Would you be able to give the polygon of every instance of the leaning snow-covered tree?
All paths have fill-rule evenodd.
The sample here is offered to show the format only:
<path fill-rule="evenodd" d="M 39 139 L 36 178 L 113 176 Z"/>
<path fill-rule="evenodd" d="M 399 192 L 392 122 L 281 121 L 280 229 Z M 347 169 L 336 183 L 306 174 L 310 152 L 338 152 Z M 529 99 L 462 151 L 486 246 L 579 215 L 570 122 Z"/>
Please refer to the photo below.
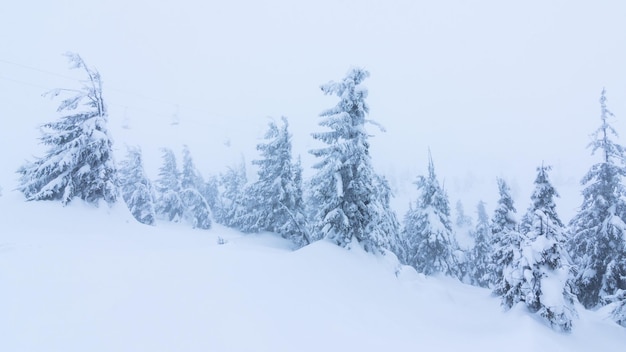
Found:
<path fill-rule="evenodd" d="M 143 164 L 141 149 L 138 147 L 127 147 L 127 157 L 120 162 L 118 173 L 119 183 L 122 197 L 136 220 L 144 224 L 150 225 L 154 225 L 155 221 L 155 213 L 153 192 L 151 184 L 146 175 Z"/>
<path fill-rule="evenodd" d="M 572 321 L 577 315 L 574 305 L 575 296 L 570 285 L 570 278 L 572 267 L 564 247 L 566 238 L 564 226 L 557 215 L 554 197 L 558 196 L 548 177 L 549 167 L 540 166 L 535 183 L 535 189 L 531 197 L 532 203 L 522 221 L 521 228 L 523 232 L 519 255 L 514 257 L 513 261 L 503 269 L 503 279 L 512 290 L 503 293 L 502 303 L 507 309 L 522 301 L 530 312 L 535 313 L 554 329 L 560 331 L 567 332 L 571 331 Z"/>
<path fill-rule="evenodd" d="M 375 252 L 392 247 L 390 243 L 395 236 L 379 226 L 380 218 L 386 216 L 385 206 L 377 196 L 376 175 L 371 164 L 368 137 L 365 124 L 373 122 L 365 119 L 370 110 L 365 100 L 369 91 L 361 84 L 369 75 L 368 71 L 358 68 L 350 70 L 345 78 L 340 82 L 330 82 L 320 87 L 325 94 L 339 96 L 339 103 L 334 107 L 321 113 L 322 121 L 318 124 L 330 130 L 311 134 L 313 138 L 327 145 L 323 147 L 309 152 L 320 160 L 313 167 L 318 171 L 310 180 L 309 203 L 313 212 L 312 217 L 312 225 L 314 236 L 329 239 L 341 246 L 347 246 L 354 241 L 359 243 L 366 251 Z"/>
<path fill-rule="evenodd" d="M 299 164 L 292 164 L 292 152 L 291 135 L 288 130 L 288 120 L 283 116 L 282 126 L 278 126 L 274 121 L 269 122 L 268 130 L 264 136 L 265 142 L 258 144 L 257 149 L 261 155 L 261 159 L 252 161 L 253 164 L 258 166 L 258 180 L 250 185 L 245 192 L 245 205 L 248 210 L 240 219 L 241 229 L 246 232 L 254 232 L 265 231 L 276 232 L 285 238 L 289 238 L 299 246 L 309 244 L 310 240 L 306 228 L 304 206 L 302 199 L 301 172 Z"/>
<path fill-rule="evenodd" d="M 41 142 L 49 148 L 44 157 L 28 163 L 19 168 L 20 179 L 18 189 L 23 192 L 27 200 L 59 200 L 64 204 L 69 203 L 75 196 L 96 205 L 98 201 L 103 200 L 110 204 L 116 201 L 118 193 L 116 185 L 116 170 L 112 155 L 112 142 L 107 127 L 107 110 L 102 95 L 102 84 L 100 74 L 94 69 L 88 66 L 78 54 L 67 53 L 72 69 L 83 69 L 87 77 L 83 82 L 81 89 L 58 89 L 46 94 L 55 97 L 65 93 L 70 96 L 63 100 L 57 110 L 61 115 L 57 121 L 43 124 Z"/>
<path fill-rule="evenodd" d="M 433 161 L 429 151 L 428 176 L 419 176 L 416 185 L 421 193 L 414 207 L 412 206 L 405 216 L 404 221 L 404 236 L 408 244 L 408 264 L 413 266 L 419 272 L 429 275 L 440 273 L 459 278 L 463 276 L 456 254 L 458 246 L 453 233 L 448 196 L 438 182 L 435 172 Z"/>
<path fill-rule="evenodd" d="M 193 228 L 206 229 L 210 229 L 212 224 L 210 209 L 206 200 L 200 191 L 205 185 L 204 181 L 201 175 L 194 165 L 189 148 L 185 145 L 183 148 L 183 162 L 180 185 L 180 198 L 184 207 L 183 216 L 192 224 Z"/>
<path fill-rule="evenodd" d="M 182 219 L 184 212 L 184 203 L 180 196 L 181 191 L 180 178 L 176 163 L 176 157 L 171 149 L 163 148 L 163 164 L 159 170 L 159 177 L 155 183 L 155 187 L 157 192 L 156 203 L 156 213 L 168 220 L 177 222 Z"/>
<path fill-rule="evenodd" d="M 485 209 L 484 202 L 480 201 L 477 206 L 477 223 L 474 232 L 474 246 L 469 254 L 468 276 L 471 284 L 482 287 L 489 287 L 491 280 L 492 257 L 491 257 L 493 250 L 491 246 L 491 230 L 489 224 L 489 218 Z"/>
<path fill-rule="evenodd" d="M 580 302 L 587 308 L 593 308 L 610 303 L 620 296 L 617 291 L 626 290 L 626 223 L 626 190 L 623 183 L 624 176 L 626 176 L 624 147 L 613 140 L 618 135 L 608 120 L 614 115 L 607 109 L 605 90 L 603 90 L 600 98 L 601 112 L 601 125 L 593 135 L 593 139 L 589 146 L 593 154 L 600 153 L 600 161 L 594 164 L 583 178 L 582 183 L 585 187 L 582 192 L 584 202 L 570 224 L 572 235 L 568 245 L 572 257 L 578 268 L 575 284 Z"/>

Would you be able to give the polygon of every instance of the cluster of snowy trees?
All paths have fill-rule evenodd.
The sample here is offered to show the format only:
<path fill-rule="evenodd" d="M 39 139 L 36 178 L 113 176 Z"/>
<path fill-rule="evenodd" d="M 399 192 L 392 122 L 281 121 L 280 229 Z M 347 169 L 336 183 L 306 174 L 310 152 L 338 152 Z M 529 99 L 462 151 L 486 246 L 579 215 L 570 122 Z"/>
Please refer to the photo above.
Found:
<path fill-rule="evenodd" d="M 430 152 L 427 175 L 417 177 L 416 186 L 421 193 L 400 222 L 390 207 L 391 189 L 385 178 L 373 170 L 366 124 L 379 125 L 368 119 L 367 89 L 361 84 L 370 74 L 361 68 L 351 69 L 343 80 L 321 86 L 323 93 L 339 97 L 337 105 L 321 113 L 320 125 L 324 130 L 311 135 L 324 146 L 310 151 L 318 160 L 313 166 L 315 173 L 308 182 L 303 182 L 301 161 L 293 156 L 287 118 L 270 122 L 263 141 L 257 147 L 260 157 L 252 163 L 258 167 L 256 181 L 248 182 L 244 163 L 205 180 L 196 168 L 188 148 L 183 146 L 182 170 L 178 168 L 175 152 L 163 148 L 163 162 L 156 182 L 149 181 L 143 166 L 141 150 L 136 147 L 127 148 L 127 157 L 116 166 L 112 157 L 112 141 L 106 128 L 107 112 L 103 99 L 100 75 L 75 54 L 68 54 L 72 67 L 83 69 L 87 76 L 82 88 L 63 100 L 58 110 L 62 115 L 57 121 L 43 125 L 41 142 L 49 147 L 45 156 L 19 167 L 20 189 L 28 200 L 59 200 L 65 205 L 75 197 L 96 204 L 102 201 L 112 204 L 121 197 L 134 217 L 141 223 L 153 225 L 158 221 L 183 221 L 198 229 L 208 229 L 215 222 L 247 232 L 270 231 L 290 239 L 299 247 L 324 238 L 344 247 L 360 246 L 371 253 L 393 253 L 404 263 L 427 275 L 449 275 L 471 284 L 492 289 L 507 309 L 522 304 L 557 330 L 570 331 L 576 314 L 576 299 L 588 310 L 611 304 L 615 321 L 626 327 L 626 208 L 623 178 L 626 174 L 624 148 L 610 138 L 617 135 L 607 119 L 613 115 L 607 110 L 604 90 L 601 97 L 601 124 L 591 145 L 592 153 L 601 152 L 603 161 L 594 165 L 582 180 L 584 200 L 579 212 L 567 227 L 560 219 L 554 201 L 558 195 L 548 178 L 549 166 L 539 166 L 529 208 L 519 221 L 509 187 L 503 179 L 497 179 L 499 198 L 493 217 L 489 217 L 482 202 L 477 205 L 477 220 L 475 226 L 458 203 L 456 223 L 452 221 L 448 195 L 438 181 Z M 457 242 L 455 226 L 470 229 L 475 242 L 473 248 L 463 250 Z M 54 96 L 65 91 L 56 90 Z"/>

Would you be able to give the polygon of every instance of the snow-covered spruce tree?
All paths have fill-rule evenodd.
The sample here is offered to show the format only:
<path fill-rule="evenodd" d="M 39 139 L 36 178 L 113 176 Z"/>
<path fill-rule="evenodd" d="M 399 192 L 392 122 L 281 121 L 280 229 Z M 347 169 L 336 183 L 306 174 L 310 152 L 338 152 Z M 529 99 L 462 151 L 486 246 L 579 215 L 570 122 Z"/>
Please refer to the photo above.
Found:
<path fill-rule="evenodd" d="M 416 184 L 421 194 L 416 202 L 405 215 L 404 222 L 404 235 L 408 244 L 408 264 L 413 266 L 419 272 L 429 275 L 440 273 L 459 278 L 463 277 L 456 255 L 458 248 L 453 232 L 450 217 L 450 209 L 448 197 L 438 182 L 435 172 L 433 161 L 429 151 L 428 176 L 418 176 Z"/>
<path fill-rule="evenodd" d="M 466 227 L 471 227 L 472 225 L 472 218 L 469 216 L 465 214 L 464 208 L 462 203 L 461 200 L 458 200 L 455 205 L 456 215 L 455 223 L 457 227 L 461 228 Z"/>
<path fill-rule="evenodd" d="M 226 173 L 220 174 L 218 182 L 218 194 L 213 211 L 214 220 L 223 225 L 239 229 L 241 228 L 241 220 L 243 216 L 247 211 L 245 204 L 245 190 L 247 182 L 245 163 L 243 160 L 240 164 L 227 169 Z"/>
<path fill-rule="evenodd" d="M 514 288 L 510 287 L 510 282 L 504 280 L 503 271 L 504 267 L 510 265 L 516 257 L 520 257 L 520 248 L 521 236 L 518 230 L 518 224 L 516 218 L 516 212 L 513 199 L 510 193 L 510 189 L 504 179 L 498 178 L 497 182 L 499 193 L 499 198 L 491 224 L 491 247 L 492 247 L 490 272 L 491 276 L 491 284 L 494 288 L 494 294 L 504 296 Z"/>
<path fill-rule="evenodd" d="M 180 185 L 180 198 L 184 207 L 183 216 L 191 223 L 193 228 L 206 229 L 210 229 L 212 224 L 210 209 L 207 202 L 199 190 L 206 184 L 193 162 L 189 148 L 185 145 L 183 148 L 183 161 Z"/>
<path fill-rule="evenodd" d="M 514 258 L 512 263 L 504 268 L 504 280 L 509 281 L 511 287 L 520 288 L 510 292 L 508 297 L 504 296 L 502 301 L 504 306 L 508 308 L 519 302 L 523 302 L 529 311 L 536 314 L 555 330 L 566 332 L 571 331 L 572 321 L 577 315 L 574 305 L 575 296 L 570 286 L 571 266 L 569 259 L 564 247 L 566 238 L 564 226 L 557 215 L 554 197 L 558 196 L 548 177 L 549 167 L 540 166 L 535 183 L 535 189 L 531 197 L 532 203 L 523 219 L 521 226 L 522 231 L 521 256 Z"/>
<path fill-rule="evenodd" d="M 603 90 L 600 98 L 601 112 L 601 125 L 595 132 L 590 147 L 593 155 L 599 152 L 601 160 L 592 166 L 582 180 L 583 190 L 583 201 L 579 211 L 571 221 L 570 226 L 572 236 L 567 246 L 573 259 L 578 268 L 575 283 L 579 300 L 587 308 L 593 308 L 612 302 L 619 290 L 626 290 L 626 223 L 626 191 L 622 180 L 626 174 L 624 147 L 613 140 L 617 133 L 607 120 L 614 116 L 607 108 L 605 90 Z"/>
<path fill-rule="evenodd" d="M 20 177 L 18 189 L 23 192 L 27 200 L 60 200 L 64 205 L 70 202 L 75 196 L 90 203 L 97 204 L 101 199 L 112 205 L 117 199 L 116 170 L 112 155 L 112 142 L 107 127 L 108 116 L 106 106 L 102 97 L 102 84 L 100 75 L 95 69 L 89 68 L 78 54 L 68 53 L 71 69 L 84 69 L 87 76 L 80 89 L 58 89 L 46 94 L 55 97 L 63 93 L 71 93 L 70 97 L 63 100 L 57 110 L 62 115 L 57 121 L 43 124 L 41 142 L 49 148 L 45 156 L 22 166 L 18 170 Z"/>
<path fill-rule="evenodd" d="M 176 158 L 173 151 L 167 148 L 162 148 L 163 165 L 159 168 L 159 177 L 155 183 L 155 187 L 157 192 L 156 203 L 156 213 L 169 221 L 173 221 L 177 222 L 181 220 L 183 216 L 185 207 L 183 201 L 180 196 L 181 190 L 180 177 L 176 162 Z"/>
<path fill-rule="evenodd" d="M 246 188 L 245 195 L 245 205 L 248 210 L 240 219 L 241 229 L 246 232 L 255 232 L 264 231 L 275 232 L 286 238 L 290 239 L 300 246 L 310 243 L 306 228 L 301 185 L 296 184 L 296 180 L 301 182 L 301 172 L 292 161 L 292 152 L 291 135 L 288 130 L 288 120 L 283 116 L 281 127 L 274 121 L 270 122 L 263 142 L 256 146 L 261 155 L 261 159 L 252 161 L 253 164 L 258 166 L 258 180 Z"/>
<path fill-rule="evenodd" d="M 485 209 L 484 201 L 480 201 L 477 206 L 477 222 L 473 233 L 475 240 L 474 246 L 469 254 L 468 276 L 471 284 L 482 287 L 489 287 L 491 281 L 492 257 L 491 257 L 493 250 L 491 240 L 492 242 L 491 229 L 489 223 L 489 218 Z"/>
<path fill-rule="evenodd" d="M 611 316 L 615 322 L 624 327 L 626 327 L 626 290 L 619 290 L 617 294 L 612 297 L 614 307 L 611 312 Z"/>
<path fill-rule="evenodd" d="M 407 250 L 406 242 L 402 236 L 401 227 L 400 223 L 395 212 L 391 209 L 390 202 L 393 195 L 388 181 L 384 176 L 376 175 L 375 183 L 377 190 L 375 194 L 378 200 L 378 203 L 381 207 L 379 211 L 379 216 L 377 226 L 381 229 L 381 233 L 389 235 L 385 239 L 385 243 L 384 248 L 394 253 L 401 262 L 406 264 Z"/>
<path fill-rule="evenodd" d="M 127 147 L 127 158 L 121 161 L 118 170 L 118 177 L 121 194 L 130 211 L 137 221 L 149 225 L 154 225 L 155 221 L 155 212 L 153 192 L 151 184 L 146 175 L 144 169 L 141 150 L 139 147 Z"/>
<path fill-rule="evenodd" d="M 372 122 L 366 119 L 369 109 L 365 100 L 369 91 L 361 84 L 369 75 L 368 71 L 358 68 L 350 70 L 345 78 L 340 82 L 330 82 L 320 87 L 325 94 L 338 96 L 340 100 L 336 106 L 321 113 L 322 121 L 318 124 L 330 130 L 311 134 L 313 138 L 327 144 L 324 148 L 309 151 L 320 160 L 314 167 L 317 171 L 310 181 L 310 196 L 309 203 L 313 212 L 311 222 L 314 236 L 329 239 L 341 246 L 347 246 L 354 241 L 359 243 L 367 252 L 377 252 L 384 248 L 391 248 L 394 235 L 386 232 L 379 224 L 381 218 L 386 216 L 386 205 L 381 203 L 377 195 L 376 175 L 371 164 L 368 137 L 365 125 Z"/>

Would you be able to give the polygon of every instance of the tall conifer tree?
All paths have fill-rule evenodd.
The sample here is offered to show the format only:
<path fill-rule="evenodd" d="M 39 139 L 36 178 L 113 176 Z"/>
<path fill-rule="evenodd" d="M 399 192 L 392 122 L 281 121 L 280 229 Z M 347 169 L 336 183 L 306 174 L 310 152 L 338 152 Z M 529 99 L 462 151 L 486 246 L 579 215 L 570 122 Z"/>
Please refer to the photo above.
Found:
<path fill-rule="evenodd" d="M 349 71 L 346 77 L 340 82 L 330 82 L 320 87 L 325 94 L 336 95 L 340 101 L 336 106 L 322 113 L 320 125 L 330 131 L 314 133 L 313 137 L 327 145 L 323 148 L 311 150 L 312 154 L 321 160 L 313 166 L 317 171 L 310 183 L 310 205 L 313 210 L 312 227 L 316 237 L 328 238 L 340 246 L 347 246 L 355 240 L 369 252 L 376 252 L 384 248 L 394 247 L 392 243 L 397 236 L 380 225 L 381 219 L 387 215 L 386 205 L 377 196 L 377 176 L 372 168 L 369 152 L 369 136 L 365 129 L 365 124 L 372 121 L 365 119 L 370 110 L 366 102 L 368 91 L 361 83 L 370 75 L 368 71 L 358 68 Z"/>
<path fill-rule="evenodd" d="M 474 246 L 469 254 L 468 276 L 472 284 L 481 287 L 489 287 L 491 280 L 492 257 L 491 256 L 493 251 L 492 244 L 491 230 L 489 224 L 489 218 L 485 209 L 484 202 L 480 201 L 477 206 L 477 222 L 474 231 Z"/>
<path fill-rule="evenodd" d="M 521 226 L 522 234 L 519 253 L 516 250 L 512 261 L 503 268 L 503 280 L 509 290 L 502 293 L 502 303 L 506 308 L 510 308 L 521 301 L 531 313 L 535 313 L 554 329 L 565 332 L 571 331 L 573 318 L 577 316 L 574 305 L 574 296 L 569 281 L 571 273 L 571 265 L 564 247 L 566 238 L 565 229 L 557 214 L 554 198 L 558 196 L 548 177 L 549 167 L 543 166 L 537 168 L 538 172 L 535 182 L 535 189 L 531 197 L 532 203 L 524 217 Z"/>
<path fill-rule="evenodd" d="M 453 233 L 448 196 L 439 184 L 435 172 L 433 161 L 429 151 L 428 176 L 418 176 L 416 184 L 421 193 L 415 205 L 406 214 L 404 220 L 404 235 L 408 244 L 408 264 L 414 266 L 418 272 L 428 275 L 439 273 L 460 278 L 463 276 L 456 254 L 458 247 Z"/>
<path fill-rule="evenodd" d="M 71 93 L 70 97 L 63 100 L 56 111 L 62 114 L 58 121 L 47 123 L 42 126 L 41 142 L 49 148 L 45 156 L 19 168 L 20 179 L 18 189 L 23 192 L 27 200 L 58 200 L 67 205 L 75 196 L 91 203 L 97 203 L 100 199 L 110 203 L 115 202 L 118 195 L 115 165 L 112 154 L 112 141 L 107 128 L 108 115 L 106 106 L 102 96 L 102 82 L 99 72 L 88 66 L 78 54 L 67 53 L 72 69 L 83 69 L 87 77 L 82 83 L 82 87 L 78 90 L 70 89 L 57 89 L 47 94 L 55 97 L 63 93 Z"/>
<path fill-rule="evenodd" d="M 150 225 L 154 225 L 155 221 L 155 215 L 154 198 L 152 186 L 146 175 L 143 164 L 141 150 L 139 147 L 127 147 L 127 158 L 122 160 L 118 171 L 119 175 L 119 181 L 122 197 L 136 220 L 144 224 Z"/>
<path fill-rule="evenodd" d="M 306 227 L 301 184 L 301 168 L 299 164 L 294 164 L 292 158 L 291 135 L 288 130 L 288 120 L 282 117 L 282 126 L 277 125 L 274 121 L 270 122 L 265 137 L 265 142 L 258 145 L 257 149 L 261 155 L 261 159 L 251 162 L 259 167 L 258 174 L 258 180 L 250 185 L 246 190 L 245 203 L 248 210 L 238 221 L 242 230 L 251 232 L 266 231 L 280 233 L 283 237 L 291 239 L 300 246 L 310 243 Z"/>
<path fill-rule="evenodd" d="M 617 133 L 608 120 L 614 116 L 608 109 L 606 103 L 606 91 L 602 90 L 600 101 L 600 111 L 601 125 L 593 135 L 593 140 L 589 145 L 592 155 L 599 154 L 599 162 L 593 165 L 581 181 L 584 188 L 582 192 L 583 202 L 570 224 L 572 236 L 568 246 L 572 257 L 578 268 L 575 284 L 580 302 L 587 308 L 593 308 L 619 300 L 626 300 L 626 237 L 626 190 L 623 183 L 624 176 L 626 176 L 624 147 L 616 142 Z M 626 321 L 626 316 L 622 316 L 622 321 Z"/>

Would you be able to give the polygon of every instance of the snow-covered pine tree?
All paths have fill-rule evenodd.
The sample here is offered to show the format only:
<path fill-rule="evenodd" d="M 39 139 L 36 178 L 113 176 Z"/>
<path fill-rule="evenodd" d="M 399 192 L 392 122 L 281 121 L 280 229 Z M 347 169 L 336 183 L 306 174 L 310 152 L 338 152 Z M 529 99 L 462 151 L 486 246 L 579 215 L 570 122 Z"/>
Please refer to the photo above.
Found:
<path fill-rule="evenodd" d="M 227 226 L 237 228 L 241 228 L 240 220 L 247 211 L 245 204 L 245 190 L 247 183 L 247 177 L 246 172 L 245 163 L 242 159 L 242 162 L 234 167 L 229 167 L 226 172 L 220 175 L 218 185 L 218 196 L 216 200 L 213 216 L 217 223 Z"/>
<path fill-rule="evenodd" d="M 376 175 L 376 186 L 377 190 L 375 194 L 378 199 L 378 203 L 381 207 L 378 212 L 379 216 L 377 226 L 382 230 L 381 233 L 387 235 L 382 238 L 381 247 L 394 253 L 401 262 L 406 263 L 407 251 L 406 243 L 402 237 L 401 226 L 396 214 L 391 208 L 390 203 L 391 199 L 393 196 L 391 188 L 388 181 L 384 176 Z"/>
<path fill-rule="evenodd" d="M 461 228 L 466 227 L 471 227 L 472 225 L 472 218 L 469 216 L 465 214 L 464 208 L 462 203 L 461 200 L 458 200 L 455 205 L 456 215 L 455 223 L 457 227 Z"/>
<path fill-rule="evenodd" d="M 611 303 L 614 307 L 611 312 L 611 316 L 615 322 L 624 327 L 626 327 L 626 290 L 618 290 L 616 294 L 609 298 L 615 303 Z"/>
<path fill-rule="evenodd" d="M 510 282 L 510 286 L 517 288 L 502 299 L 503 305 L 508 308 L 519 302 L 523 302 L 529 311 L 538 315 L 555 330 L 566 332 L 571 331 L 572 321 L 577 315 L 574 305 L 575 296 L 570 286 L 571 266 L 569 259 L 564 247 L 566 238 L 564 226 L 558 216 L 554 199 L 558 194 L 550 182 L 548 176 L 549 167 L 543 165 L 537 169 L 538 173 L 535 183 L 535 189 L 531 197 L 532 203 L 522 221 L 521 228 L 523 232 L 521 246 L 521 256 L 514 258 L 512 263 L 504 268 L 504 280 Z"/>
<path fill-rule="evenodd" d="M 207 202 L 199 190 L 206 185 L 201 175 L 195 166 L 188 147 L 184 144 L 183 149 L 183 161 L 180 185 L 180 198 L 184 207 L 184 212 L 183 216 L 191 223 L 193 228 L 206 229 L 210 229 L 212 224 L 210 210 Z"/>
<path fill-rule="evenodd" d="M 270 122 L 263 142 L 256 146 L 261 155 L 261 159 L 253 160 L 253 164 L 258 166 L 258 179 L 246 189 L 245 204 L 248 210 L 240 219 L 241 229 L 246 232 L 255 232 L 264 231 L 275 232 L 286 238 L 290 239 L 300 246 L 310 243 L 304 220 L 304 212 L 301 185 L 297 185 L 296 181 L 301 182 L 301 173 L 292 162 L 292 152 L 291 135 L 288 129 L 289 125 L 287 119 L 283 117 L 281 127 L 274 121 Z"/>
<path fill-rule="evenodd" d="M 510 265 L 516 257 L 520 257 L 520 245 L 521 239 L 516 218 L 516 211 L 513 199 L 510 193 L 510 188 L 504 179 L 498 178 L 497 182 L 499 193 L 499 198 L 491 224 L 491 247 L 492 247 L 490 272 L 491 276 L 491 284 L 494 288 L 494 294 L 504 296 L 513 289 L 508 282 L 504 280 L 503 271 L 504 267 Z"/>
<path fill-rule="evenodd" d="M 144 169 L 141 150 L 139 147 L 127 147 L 127 158 L 121 161 L 118 170 L 118 177 L 121 194 L 130 211 L 137 221 L 149 225 L 154 225 L 155 221 L 155 212 L 153 192 L 151 184 L 146 175 Z"/>
<path fill-rule="evenodd" d="M 623 183 L 624 176 L 626 176 L 624 147 L 612 140 L 618 136 L 615 130 L 609 123 L 609 118 L 614 116 L 606 107 L 606 93 L 603 88 L 600 99 L 601 111 L 601 125 L 593 135 L 593 139 L 589 146 L 593 155 L 599 152 L 601 160 L 592 166 L 581 182 L 584 187 L 582 192 L 583 200 L 578 212 L 569 224 L 572 234 L 568 246 L 571 256 L 578 268 L 575 283 L 579 300 L 587 308 L 593 308 L 609 303 L 619 296 L 618 290 L 626 290 L 626 223 L 626 190 Z"/>
<path fill-rule="evenodd" d="M 180 196 L 181 190 L 180 177 L 176 162 L 176 158 L 174 153 L 171 149 L 163 148 L 162 153 L 163 163 L 159 170 L 159 177 L 155 183 L 155 187 L 157 192 L 156 207 L 156 213 L 170 221 L 178 222 L 182 219 L 185 207 L 183 201 Z"/>
<path fill-rule="evenodd" d="M 43 124 L 41 142 L 49 148 L 45 156 L 22 166 L 18 170 L 20 177 L 18 189 L 25 194 L 27 200 L 60 200 L 64 205 L 70 202 L 75 196 L 90 203 L 97 204 L 100 199 L 110 204 L 115 202 L 118 195 L 115 165 L 112 154 L 112 141 L 107 128 L 108 116 L 106 106 L 102 97 L 102 84 L 100 74 L 94 69 L 88 67 L 80 56 L 74 53 L 66 53 L 72 69 L 83 69 L 87 76 L 80 89 L 58 89 L 46 94 L 55 97 L 63 93 L 71 93 L 71 96 L 63 100 L 57 110 L 62 115 L 57 121 Z"/>
<path fill-rule="evenodd" d="M 469 254 L 468 276 L 471 284 L 478 286 L 488 288 L 491 282 L 492 257 L 491 256 L 493 252 L 491 230 L 489 223 L 489 218 L 485 209 L 485 203 L 481 200 L 477 206 L 477 222 L 473 233 L 475 240 L 474 246 Z"/>
<path fill-rule="evenodd" d="M 456 255 L 458 248 L 453 232 L 450 217 L 450 209 L 448 197 L 440 185 L 437 179 L 432 158 L 429 151 L 428 176 L 418 176 L 416 184 L 421 193 L 415 204 L 406 214 L 404 220 L 404 236 L 408 244 L 408 264 L 413 266 L 419 272 L 429 275 L 440 273 L 459 278 L 463 277 Z"/>
<path fill-rule="evenodd" d="M 215 214 L 218 202 L 219 192 L 219 178 L 214 175 L 210 175 L 209 177 L 200 190 L 201 193 L 205 199 L 215 218 Z"/>
<path fill-rule="evenodd" d="M 340 100 L 336 106 L 321 113 L 322 119 L 320 125 L 331 130 L 312 134 L 313 138 L 325 143 L 326 147 L 309 151 L 321 160 L 313 166 L 317 171 L 310 181 L 310 196 L 309 203 L 313 212 L 312 217 L 313 236 L 327 238 L 344 247 L 356 240 L 367 252 L 376 252 L 392 246 L 388 243 L 394 236 L 379 226 L 380 219 L 386 216 L 385 206 L 377 196 L 376 175 L 371 164 L 369 149 L 368 135 L 365 129 L 365 123 L 374 123 L 366 119 L 369 109 L 365 100 L 369 91 L 361 84 L 369 75 L 369 71 L 359 68 L 355 68 L 350 70 L 345 78 L 340 82 L 330 82 L 320 87 L 324 93 L 337 95 Z"/>

